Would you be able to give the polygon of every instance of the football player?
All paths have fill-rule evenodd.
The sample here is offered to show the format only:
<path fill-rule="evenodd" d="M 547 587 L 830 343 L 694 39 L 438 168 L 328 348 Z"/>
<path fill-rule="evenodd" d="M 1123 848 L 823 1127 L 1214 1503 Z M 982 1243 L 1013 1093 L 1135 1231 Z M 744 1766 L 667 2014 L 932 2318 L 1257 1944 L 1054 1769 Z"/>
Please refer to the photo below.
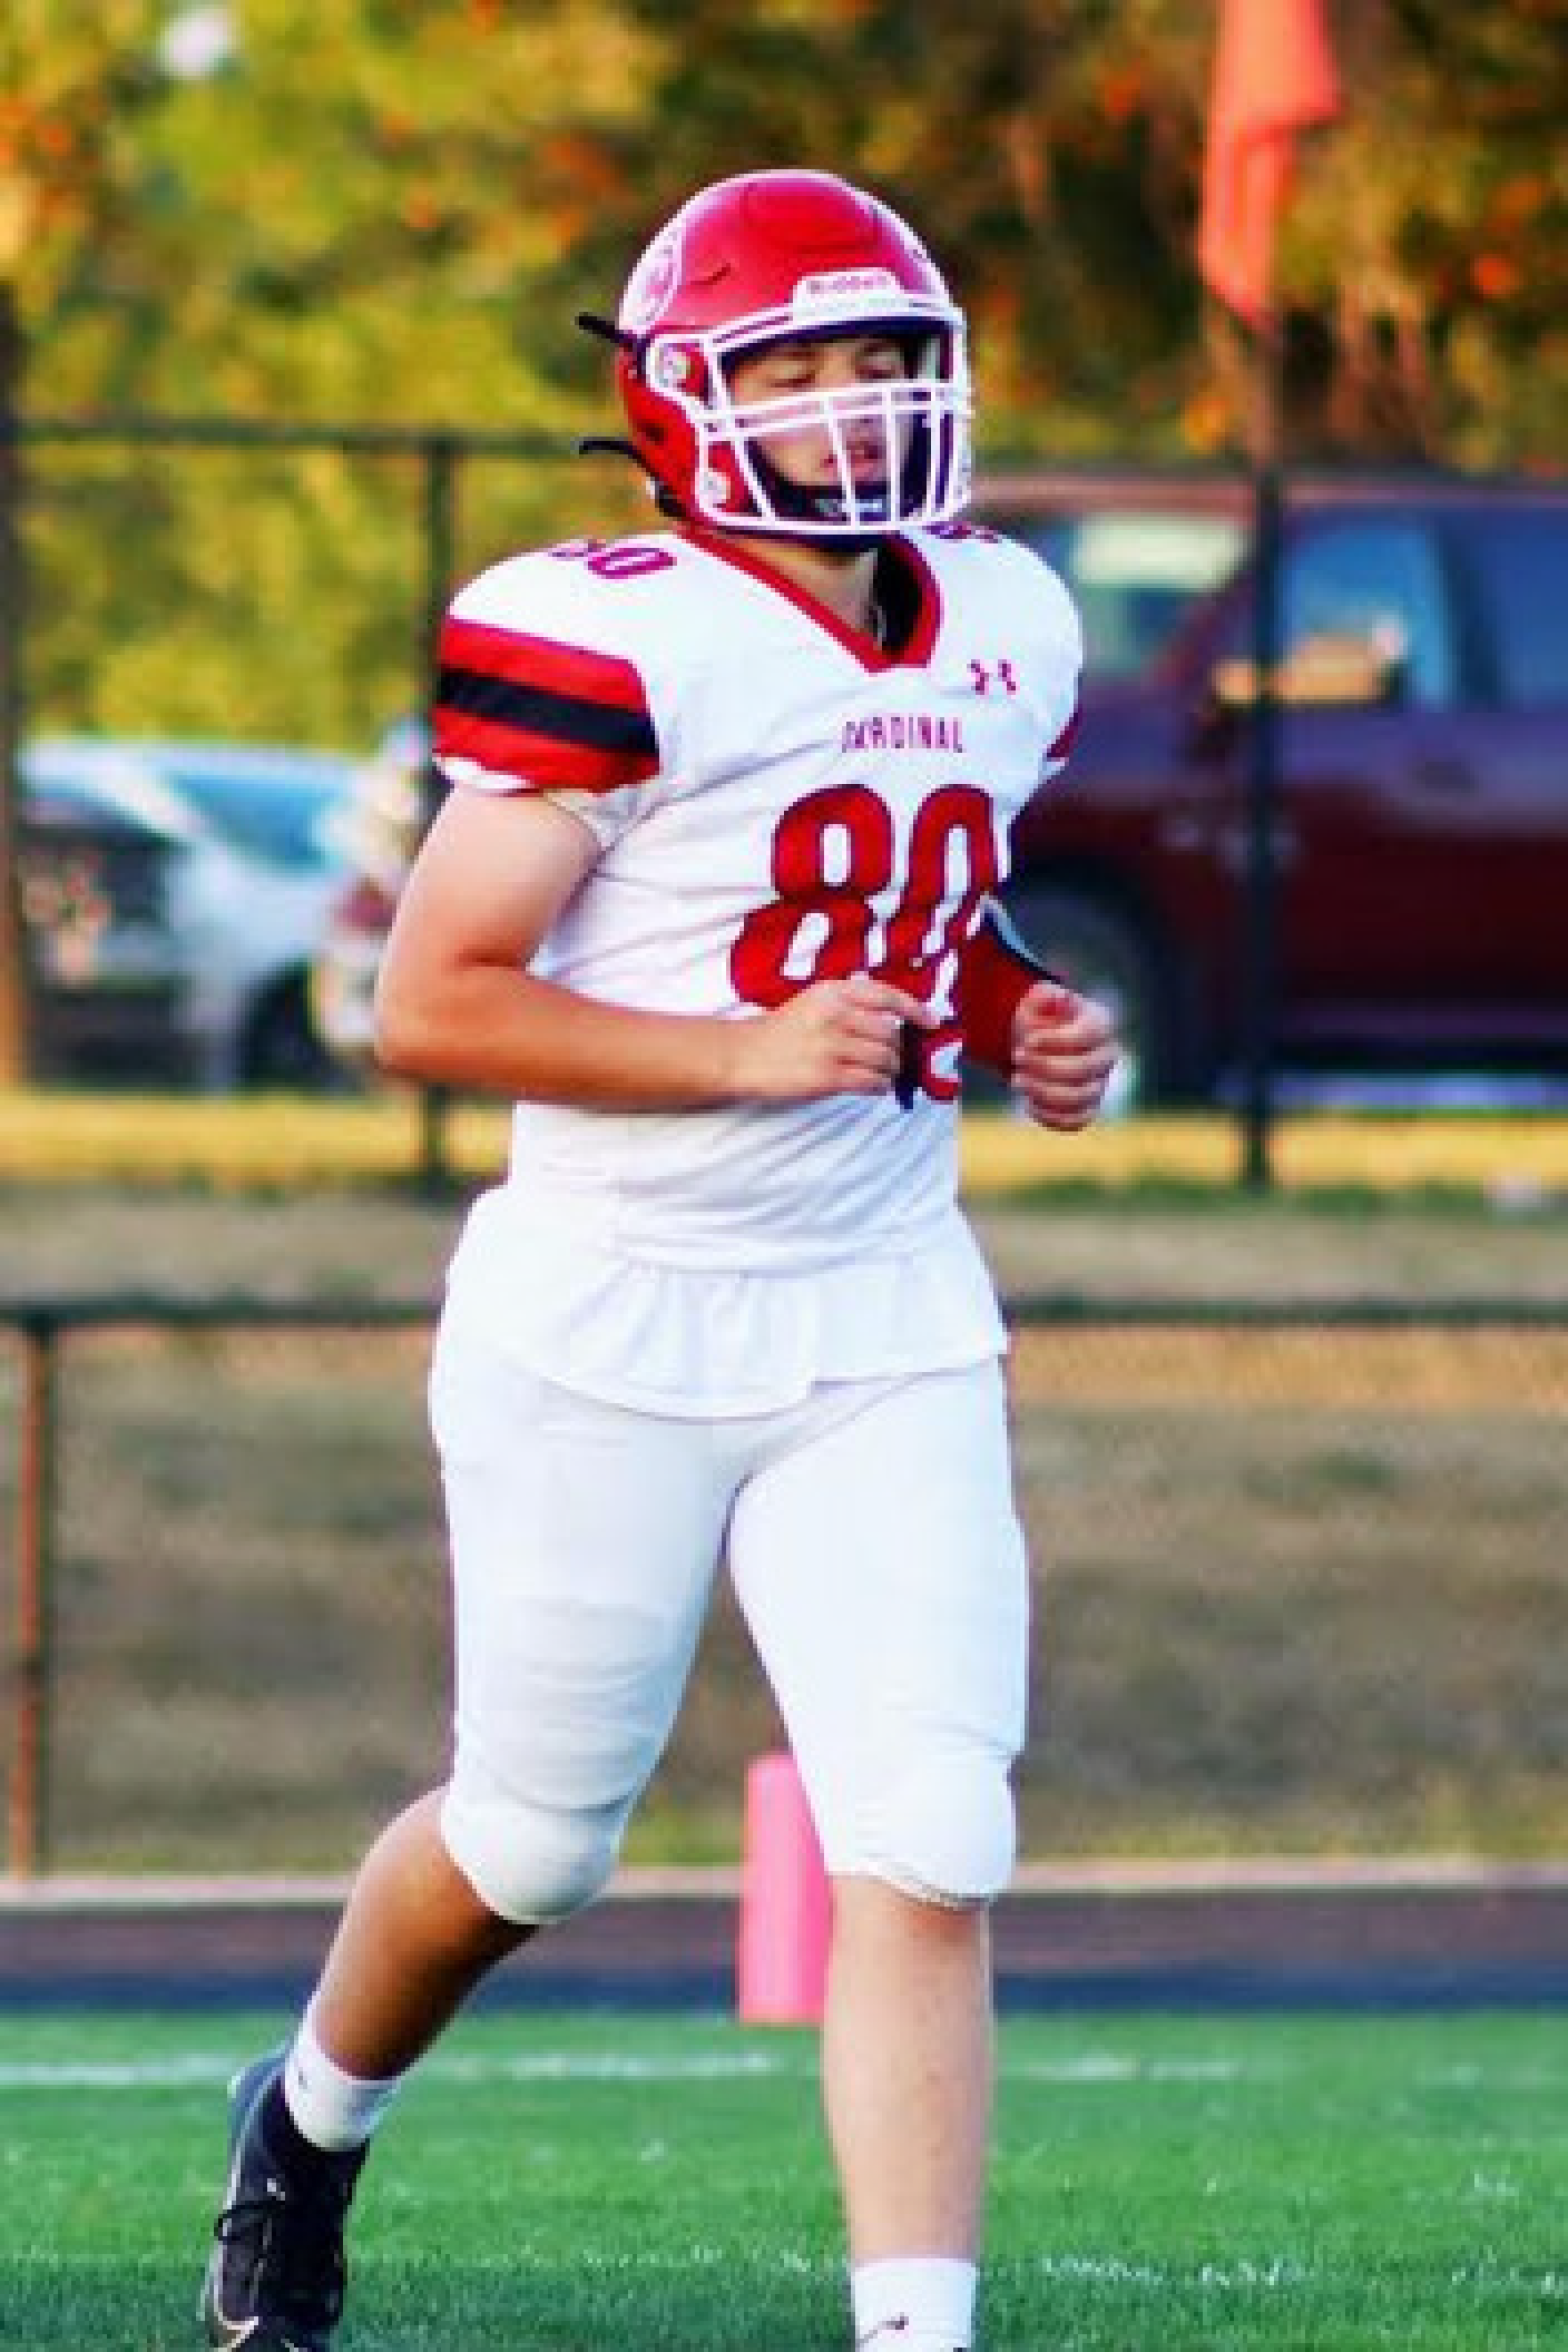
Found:
<path fill-rule="evenodd" d="M 1029 1578 L 1011 1493 L 996 1297 L 955 1195 L 960 1054 L 991 1060 L 1042 1126 L 1071 1131 L 1096 1114 L 1115 1057 L 1108 1015 L 1042 971 L 991 919 L 1013 818 L 1062 761 L 1076 707 L 1080 634 L 1064 589 L 1033 553 L 963 523 L 971 455 L 964 320 L 923 246 L 890 209 L 834 176 L 783 170 L 730 179 L 698 194 L 652 242 L 608 322 L 628 437 L 667 526 L 611 545 L 579 541 L 504 561 L 460 591 L 446 621 L 434 741 L 450 791 L 415 865 L 387 950 L 377 1001 L 381 1059 L 404 1076 L 516 1100 L 509 1175 L 473 1208 L 453 1259 L 430 1382 L 455 1573 L 456 1710 L 450 1779 L 389 1826 L 366 1858 L 296 2038 L 234 2086 L 231 2168 L 205 2290 L 208 2342 L 264 2352 L 323 2352 L 342 2305 L 344 2218 L 368 2140 L 402 2079 L 495 1963 L 599 1893 L 675 1718 L 716 1570 L 730 1574 L 801 1766 L 835 1892 L 823 2053 L 826 2124 L 845 2205 L 853 2341 L 881 2352 L 965 2352 L 973 2345 L 992 2067 L 988 1906 L 1008 1882 L 1016 1843 L 1010 1770 L 1024 1737 Z"/>

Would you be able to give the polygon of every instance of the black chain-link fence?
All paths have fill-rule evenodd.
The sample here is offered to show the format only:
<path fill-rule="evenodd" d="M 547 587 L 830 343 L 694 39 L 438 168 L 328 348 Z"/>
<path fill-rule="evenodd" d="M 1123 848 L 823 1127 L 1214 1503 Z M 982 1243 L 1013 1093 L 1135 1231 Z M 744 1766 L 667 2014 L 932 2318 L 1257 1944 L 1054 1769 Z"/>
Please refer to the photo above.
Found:
<path fill-rule="evenodd" d="M 1568 1309 L 1068 1307 L 1020 1301 L 1013 1360 L 1018 1488 L 1039 1578 L 1036 1730 L 1021 1779 L 1028 1859 L 1142 1853 L 1464 1853 L 1529 1857 L 1568 1851 Z M 342 1870 L 386 1812 L 440 1771 L 447 1726 L 446 1577 L 437 1484 L 423 1417 L 427 1307 L 306 1311 L 232 1301 L 196 1307 L 10 1310 L 0 1360 L 0 1418 L 22 1433 L 0 1470 L 5 1522 L 17 1531 L 7 1583 L 11 1864 L 27 1869 Z M 632 1834 L 633 1860 L 733 1861 L 745 1759 L 776 1739 L 774 1714 L 722 1591 L 674 1743 Z"/>
<path fill-rule="evenodd" d="M 370 749 L 388 724 L 424 706 L 437 620 L 458 583 L 515 548 L 583 532 L 625 530 L 647 516 L 629 470 L 582 465 L 572 431 L 450 429 L 134 415 L 80 418 L 29 417 L 18 429 L 26 482 L 21 541 L 27 592 L 13 651 L 24 732 L 232 736 Z"/>

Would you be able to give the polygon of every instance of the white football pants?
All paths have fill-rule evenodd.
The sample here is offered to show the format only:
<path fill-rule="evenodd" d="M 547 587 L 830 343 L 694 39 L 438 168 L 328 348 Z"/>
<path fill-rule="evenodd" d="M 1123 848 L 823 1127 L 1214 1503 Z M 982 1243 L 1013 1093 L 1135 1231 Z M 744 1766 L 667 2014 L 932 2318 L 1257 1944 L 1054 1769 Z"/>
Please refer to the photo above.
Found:
<path fill-rule="evenodd" d="M 636 1412 L 551 1385 L 447 1318 L 436 1348 L 430 1406 L 445 1484 L 455 1589 L 456 1749 L 442 1829 L 456 1860 L 493 1910 L 521 1922 L 559 1917 L 592 1897 L 610 1874 L 626 1820 L 665 1747 L 685 1685 L 718 1564 L 723 1559 L 799 1762 L 830 1871 L 870 1873 L 938 1903 L 983 1902 L 1002 1889 L 1013 1863 L 1011 1765 L 1025 1735 L 1029 1579 L 1012 1496 L 1002 1370 L 996 1362 L 889 1381 L 829 1384 L 795 1407 L 747 1419 L 700 1422 Z"/>

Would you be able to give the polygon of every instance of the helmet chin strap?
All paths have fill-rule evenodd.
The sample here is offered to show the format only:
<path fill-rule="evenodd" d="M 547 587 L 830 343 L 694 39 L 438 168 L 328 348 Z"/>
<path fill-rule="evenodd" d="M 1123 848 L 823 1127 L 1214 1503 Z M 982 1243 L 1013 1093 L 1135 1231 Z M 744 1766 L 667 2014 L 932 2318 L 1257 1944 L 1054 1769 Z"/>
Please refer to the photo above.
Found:
<path fill-rule="evenodd" d="M 780 534 L 825 554 L 852 559 L 878 549 L 890 534 L 893 527 L 889 522 L 849 534 L 818 534 L 808 528 L 814 521 L 837 521 L 844 503 L 838 493 L 812 491 L 790 480 L 760 448 L 752 452 L 752 462 L 776 515 L 785 521 L 797 521 L 807 527 L 797 533 Z M 888 486 L 883 484 L 879 494 L 886 501 Z M 743 520 L 734 526 L 739 530 L 746 528 Z"/>
<path fill-rule="evenodd" d="M 611 455 L 630 461 L 646 476 L 659 510 L 673 520 L 689 522 L 700 520 L 657 478 L 642 452 L 628 439 L 617 436 L 589 436 L 580 438 L 575 446 L 578 456 Z M 809 546 L 821 554 L 852 559 L 879 548 L 889 534 L 887 527 L 863 533 L 820 535 L 805 527 L 797 532 L 774 532 L 769 535 L 791 544 Z M 759 467 L 766 466 L 767 485 L 776 513 L 807 525 L 819 510 L 819 501 L 759 458 Z M 745 533 L 752 518 L 739 517 L 721 525 L 702 517 L 703 527 Z"/>
<path fill-rule="evenodd" d="M 775 531 L 767 535 L 775 543 L 809 548 L 816 554 L 830 561 L 837 560 L 846 563 L 878 551 L 886 543 L 889 534 L 885 531 L 872 535 L 836 536 L 826 539 L 804 531 L 798 533 Z"/>

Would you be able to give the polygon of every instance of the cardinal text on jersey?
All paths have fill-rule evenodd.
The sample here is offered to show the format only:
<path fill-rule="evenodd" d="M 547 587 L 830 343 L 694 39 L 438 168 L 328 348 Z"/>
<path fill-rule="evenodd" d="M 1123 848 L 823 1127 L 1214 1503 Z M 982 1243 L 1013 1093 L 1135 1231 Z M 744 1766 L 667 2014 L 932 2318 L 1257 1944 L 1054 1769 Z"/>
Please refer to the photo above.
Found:
<path fill-rule="evenodd" d="M 880 713 L 846 719 L 843 724 L 840 747 L 843 751 L 926 751 L 962 753 L 965 750 L 962 719 L 955 716 L 916 711 Z"/>

